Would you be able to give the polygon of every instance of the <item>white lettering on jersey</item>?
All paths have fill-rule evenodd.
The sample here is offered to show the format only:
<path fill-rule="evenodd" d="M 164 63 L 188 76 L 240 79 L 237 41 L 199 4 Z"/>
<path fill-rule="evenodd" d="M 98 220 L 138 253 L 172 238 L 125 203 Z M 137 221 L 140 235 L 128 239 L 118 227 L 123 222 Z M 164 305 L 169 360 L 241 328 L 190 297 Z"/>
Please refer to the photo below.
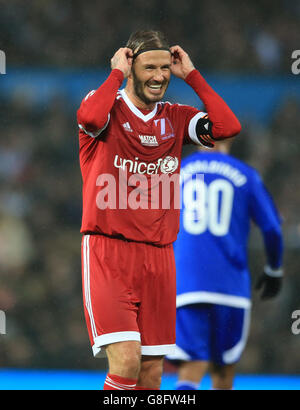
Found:
<path fill-rule="evenodd" d="M 211 160 L 213 161 L 201 160 L 197 160 L 189 163 L 181 169 L 181 174 L 184 179 L 188 179 L 191 174 L 201 174 L 214 173 L 219 174 L 231 180 L 235 186 L 240 187 L 246 184 L 248 178 L 240 170 L 236 168 L 231 165 L 221 161 Z"/>
<path fill-rule="evenodd" d="M 141 139 L 141 144 L 147 146 L 158 146 L 158 142 L 157 141 L 156 136 L 146 135 L 139 135 L 140 141 Z"/>
<path fill-rule="evenodd" d="M 169 174 L 175 172 L 178 167 L 179 162 L 177 157 L 168 156 L 164 159 L 160 158 L 156 162 L 148 163 L 140 161 L 138 157 L 135 157 L 135 160 L 124 159 L 118 156 L 120 155 L 115 155 L 114 161 L 114 165 L 116 168 L 120 168 L 124 170 L 127 168 L 129 172 L 133 173 L 142 174 L 147 174 L 149 175 L 154 174 L 158 174 L 160 170 L 164 174 Z"/>

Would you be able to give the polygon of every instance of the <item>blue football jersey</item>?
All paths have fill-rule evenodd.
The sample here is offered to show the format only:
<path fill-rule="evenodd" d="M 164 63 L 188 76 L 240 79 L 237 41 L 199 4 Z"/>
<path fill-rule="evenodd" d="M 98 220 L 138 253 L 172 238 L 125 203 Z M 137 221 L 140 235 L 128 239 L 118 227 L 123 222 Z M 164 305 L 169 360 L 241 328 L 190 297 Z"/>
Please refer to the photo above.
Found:
<path fill-rule="evenodd" d="M 281 267 L 282 261 L 282 244 L 281 221 L 271 196 L 258 173 L 254 168 L 229 155 L 216 152 L 197 152 L 183 159 L 181 169 L 181 201 L 180 230 L 174 246 L 177 274 L 177 307 L 194 303 L 214 303 L 244 308 L 248 308 L 250 304 L 251 290 L 251 283 L 248 265 L 247 250 L 251 219 L 260 229 L 264 239 L 267 262 L 273 269 Z"/>

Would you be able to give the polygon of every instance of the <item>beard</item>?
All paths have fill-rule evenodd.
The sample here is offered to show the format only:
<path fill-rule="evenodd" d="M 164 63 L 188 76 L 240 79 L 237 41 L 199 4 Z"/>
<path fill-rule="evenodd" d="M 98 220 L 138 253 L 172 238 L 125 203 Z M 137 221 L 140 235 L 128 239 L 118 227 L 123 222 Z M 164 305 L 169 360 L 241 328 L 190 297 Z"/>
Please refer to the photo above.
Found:
<path fill-rule="evenodd" d="M 146 104 L 149 105 L 149 104 L 158 102 L 161 100 L 161 96 L 156 96 L 158 97 L 153 96 L 151 99 L 146 96 L 144 92 L 144 83 L 137 76 L 135 71 L 133 67 L 132 68 L 133 83 L 134 91 L 135 93 L 138 98 Z M 164 94 L 167 89 L 169 82 L 168 80 L 164 80 L 162 84 L 162 88 L 164 88 Z"/>

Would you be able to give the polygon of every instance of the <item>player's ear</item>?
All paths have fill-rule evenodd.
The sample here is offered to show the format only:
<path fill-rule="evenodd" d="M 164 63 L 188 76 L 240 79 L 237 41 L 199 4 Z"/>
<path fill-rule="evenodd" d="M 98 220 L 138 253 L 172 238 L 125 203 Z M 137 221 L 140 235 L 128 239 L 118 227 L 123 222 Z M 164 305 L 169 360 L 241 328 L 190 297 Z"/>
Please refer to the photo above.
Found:
<path fill-rule="evenodd" d="M 133 80 L 133 68 L 131 64 L 131 68 L 129 76 L 128 75 L 127 79 Z"/>

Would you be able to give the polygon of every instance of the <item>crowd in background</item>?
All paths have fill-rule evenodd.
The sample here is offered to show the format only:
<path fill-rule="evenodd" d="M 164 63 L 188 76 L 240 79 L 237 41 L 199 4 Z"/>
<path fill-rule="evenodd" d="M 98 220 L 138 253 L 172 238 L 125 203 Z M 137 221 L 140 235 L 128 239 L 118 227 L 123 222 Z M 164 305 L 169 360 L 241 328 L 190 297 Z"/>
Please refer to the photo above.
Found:
<path fill-rule="evenodd" d="M 0 21 L 2 45 L 7 52 L 10 64 L 15 64 L 63 67 L 67 66 L 98 67 L 112 58 L 112 52 L 125 44 L 130 33 L 136 29 L 153 28 L 165 32 L 171 44 L 179 44 L 190 52 L 197 66 L 212 70 L 233 71 L 253 71 L 277 73 L 289 69 L 292 50 L 298 49 L 300 42 L 299 20 L 300 16 L 300 2 L 290 0 L 262 0 L 250 2 L 235 0 L 190 0 L 186 1 L 178 0 L 118 0 L 106 1 L 88 0 L 83 2 L 79 0 L 32 0 L 25 2 L 21 0 L 0 1 Z"/>
<path fill-rule="evenodd" d="M 79 169 L 76 113 L 69 109 L 70 103 L 59 95 L 47 104 L 33 108 L 24 94 L 3 100 L 0 94 L 0 120 L 2 135 L 0 143 L 0 309 L 7 314 L 7 334 L 0 337 L 0 363 L 2 367 L 98 368 L 105 365 L 93 359 L 84 320 L 81 291 L 80 229 L 81 215 L 81 178 Z M 56 1 L 39 0 L 27 2 L 12 0 L 8 2 L 0 0 L 0 24 L 3 43 L 0 47 L 6 50 L 8 61 L 15 66 L 98 67 L 106 68 L 113 51 L 123 45 L 131 31 L 143 27 L 154 27 L 166 31 L 171 43 L 178 43 L 188 50 L 196 64 L 208 70 L 229 72 L 283 73 L 290 69 L 290 50 L 299 48 L 300 42 L 299 20 L 300 16 L 300 2 L 263 0 L 255 2 L 219 1 L 136 1 Z M 249 342 L 238 370 L 244 372 L 299 372 L 299 338 L 291 333 L 291 311 L 299 309 L 300 269 L 299 251 L 300 243 L 300 198 L 299 159 L 300 111 L 299 102 L 291 97 L 282 103 L 267 129 L 248 122 L 243 123 L 243 130 L 233 146 L 233 152 L 260 171 L 279 208 L 282 217 L 286 243 L 285 266 L 287 277 L 282 294 L 273 302 L 261 302 L 255 293 Z M 265 262 L 262 248 L 263 244 L 255 239 L 249 255 L 254 277 L 260 273 Z"/>

